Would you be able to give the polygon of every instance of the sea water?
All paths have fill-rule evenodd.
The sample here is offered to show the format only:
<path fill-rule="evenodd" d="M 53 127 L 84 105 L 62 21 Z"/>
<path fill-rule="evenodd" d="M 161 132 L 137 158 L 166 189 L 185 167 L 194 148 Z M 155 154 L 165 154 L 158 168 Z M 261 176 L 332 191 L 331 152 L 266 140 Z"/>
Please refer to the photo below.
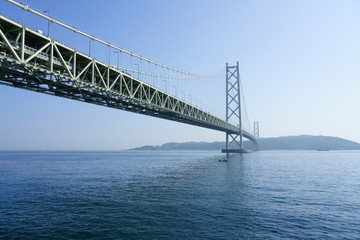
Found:
<path fill-rule="evenodd" d="M 0 152 L 0 239 L 337 239 L 360 239 L 360 151 L 331 151 L 327 152 L 307 151 L 265 151 L 229 156 L 216 152 L 146 152 L 123 151 L 119 152 Z"/>

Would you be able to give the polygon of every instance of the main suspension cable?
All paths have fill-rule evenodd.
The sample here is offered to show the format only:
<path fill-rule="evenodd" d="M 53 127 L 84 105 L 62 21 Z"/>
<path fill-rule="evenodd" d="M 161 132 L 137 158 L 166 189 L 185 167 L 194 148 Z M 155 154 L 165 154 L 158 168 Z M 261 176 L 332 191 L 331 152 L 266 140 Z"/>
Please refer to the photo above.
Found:
<path fill-rule="evenodd" d="M 183 74 L 195 77 L 196 78 L 212 78 L 217 76 L 212 76 L 197 74 L 185 71 L 165 65 L 150 59 L 143 57 L 132 52 L 124 49 L 120 47 L 114 45 L 101 39 L 86 33 L 59 21 L 52 17 L 46 15 L 29 7 L 29 6 L 22 3 L 19 3 L 13 0 L 6 0 L 6 1 L 19 7 L 26 11 L 33 13 L 45 19 L 77 33 L 86 37 L 94 41 L 96 41 L 109 47 L 115 49 L 119 51 L 127 54 L 132 57 L 134 57 L 147 62 L 163 68 L 177 72 Z"/>

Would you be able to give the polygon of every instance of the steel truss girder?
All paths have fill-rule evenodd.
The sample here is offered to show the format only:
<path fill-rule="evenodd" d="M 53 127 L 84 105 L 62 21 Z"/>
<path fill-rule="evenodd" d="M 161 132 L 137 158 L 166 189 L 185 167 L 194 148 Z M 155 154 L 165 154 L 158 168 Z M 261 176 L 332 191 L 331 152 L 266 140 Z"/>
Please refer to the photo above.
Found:
<path fill-rule="evenodd" d="M 238 128 L 175 97 L 138 80 L 126 73 L 120 71 L 107 64 L 98 61 L 37 32 L 0 15 L 0 84 L 16 87 L 58 96 L 105 106 L 180 122 L 230 133 L 238 133 Z M 245 133 L 251 140 L 252 134 Z"/>

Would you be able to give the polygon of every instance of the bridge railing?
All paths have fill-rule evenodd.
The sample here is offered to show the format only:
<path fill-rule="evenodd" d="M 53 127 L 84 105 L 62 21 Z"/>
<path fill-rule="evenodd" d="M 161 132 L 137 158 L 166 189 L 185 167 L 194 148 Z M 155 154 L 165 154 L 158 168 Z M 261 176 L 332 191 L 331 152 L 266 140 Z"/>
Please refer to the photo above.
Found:
<path fill-rule="evenodd" d="M 171 95 L 140 81 L 129 74 L 117 69 L 113 66 L 99 61 L 75 50 L 40 33 L 5 17 L 0 14 L 0 59 L 1 63 L 0 70 L 0 83 L 77 100 L 162 118 L 227 132 L 239 132 L 238 128 Z M 252 136 L 245 132 L 242 134 Z"/>

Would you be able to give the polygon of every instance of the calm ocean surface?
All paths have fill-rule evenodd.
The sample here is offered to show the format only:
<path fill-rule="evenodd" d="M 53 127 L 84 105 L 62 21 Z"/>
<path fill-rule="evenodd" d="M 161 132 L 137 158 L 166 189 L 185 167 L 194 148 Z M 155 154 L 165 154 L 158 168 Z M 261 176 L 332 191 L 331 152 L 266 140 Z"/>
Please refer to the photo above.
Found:
<path fill-rule="evenodd" d="M 0 152 L 0 239 L 215 239 L 360 239 L 360 151 L 333 151 L 327 152 L 305 151 L 267 151 L 238 155 L 231 155 L 225 163 L 226 156 L 216 152 L 128 152 Z"/>

